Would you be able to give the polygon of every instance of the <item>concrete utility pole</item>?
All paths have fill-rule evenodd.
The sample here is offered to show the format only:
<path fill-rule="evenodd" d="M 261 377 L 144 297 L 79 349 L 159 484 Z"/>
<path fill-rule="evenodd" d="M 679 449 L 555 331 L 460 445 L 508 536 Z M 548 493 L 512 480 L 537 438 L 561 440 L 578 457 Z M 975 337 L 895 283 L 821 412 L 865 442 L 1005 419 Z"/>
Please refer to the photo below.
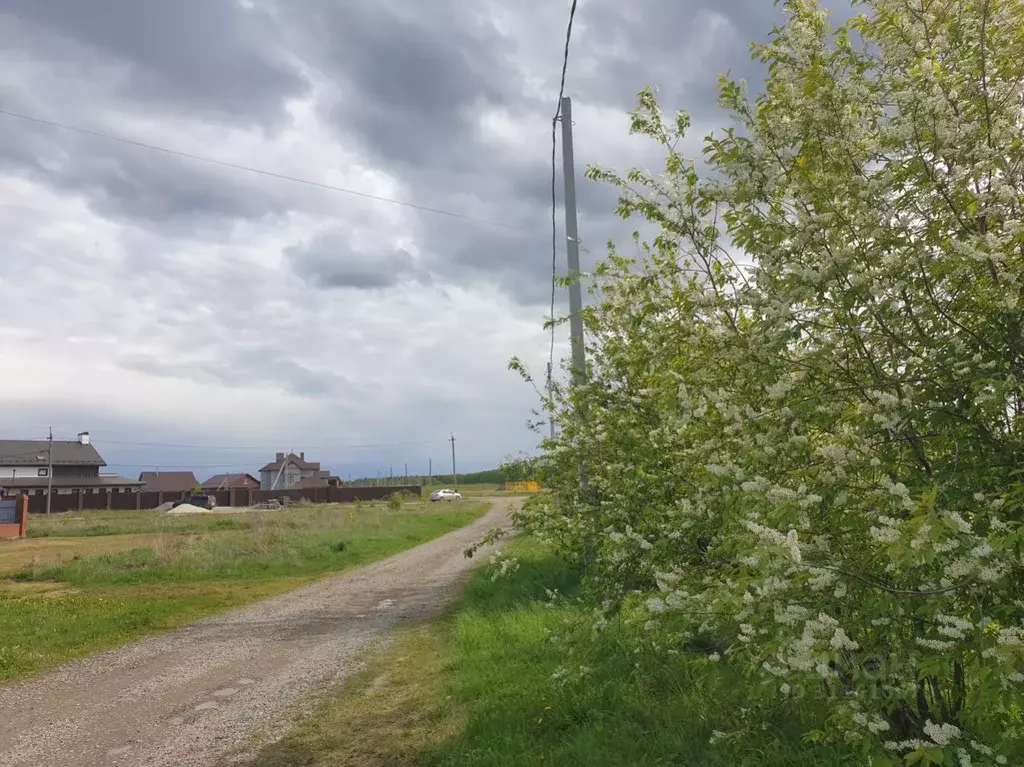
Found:
<path fill-rule="evenodd" d="M 583 383 L 585 372 L 584 344 L 582 314 L 582 297 L 580 281 L 579 242 L 577 218 L 572 131 L 571 98 L 563 97 L 561 103 L 561 112 L 563 171 L 565 195 L 565 218 L 569 288 L 571 346 L 574 384 Z"/>
<path fill-rule="evenodd" d="M 565 195 L 565 211 L 570 313 L 570 327 L 573 379 L 574 386 L 578 386 L 585 382 L 585 365 L 582 308 L 582 295 L 580 282 L 579 243 L 576 203 L 572 126 L 571 99 L 563 96 L 561 103 L 560 116 L 562 127 L 563 172 Z M 585 487 L 587 483 L 585 468 L 582 462 L 579 468 L 580 485 Z"/>
<path fill-rule="evenodd" d="M 450 438 L 452 453 L 452 463 L 453 489 L 457 491 L 458 489 L 458 477 L 456 471 L 455 444 L 456 440 L 452 432 Z"/>
<path fill-rule="evenodd" d="M 48 460 L 47 477 L 47 487 L 46 510 L 47 515 L 51 514 L 52 479 L 53 470 L 52 461 L 52 452 L 53 438 L 52 427 L 50 427 L 48 437 L 48 447 L 47 456 Z"/>
<path fill-rule="evenodd" d="M 432 482 L 432 458 L 428 458 L 428 470 L 427 485 L 429 486 Z"/>

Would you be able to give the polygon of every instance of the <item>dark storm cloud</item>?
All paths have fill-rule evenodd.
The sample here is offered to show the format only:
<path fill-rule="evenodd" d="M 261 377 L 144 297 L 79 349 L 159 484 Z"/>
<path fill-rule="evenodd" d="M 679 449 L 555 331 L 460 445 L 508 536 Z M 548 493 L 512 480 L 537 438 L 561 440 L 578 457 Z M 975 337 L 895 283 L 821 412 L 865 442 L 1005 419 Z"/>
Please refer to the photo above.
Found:
<path fill-rule="evenodd" d="M 0 78 L 0 101 L 5 109 L 113 135 L 125 135 L 120 116 L 142 117 L 159 126 L 161 113 L 178 123 L 215 121 L 240 127 L 283 126 L 285 101 L 305 94 L 307 82 L 287 63 L 271 18 L 263 11 L 246 9 L 237 0 L 187 0 L 167 3 L 124 0 L 47 0 L 3 0 L 0 4 L 0 44 L 7 53 L 4 78 Z M 308 206 L 315 194 L 232 170 L 3 115 L 0 133 L 0 170 L 34 178 L 50 187 L 82 195 L 96 213 L 108 219 L 133 222 L 171 236 L 207 237 L 226 231 L 234 220 L 258 218 Z M 135 134 L 126 137 L 174 147 L 164 131 L 153 136 Z"/>
<path fill-rule="evenodd" d="M 218 346 L 213 354 L 202 356 L 196 354 L 184 355 L 174 361 L 143 354 L 122 355 L 117 361 L 119 366 L 126 370 L 132 370 L 162 377 L 199 381 L 215 381 L 229 385 L 250 385 L 260 383 L 278 387 L 292 394 L 316 399 L 352 395 L 351 383 L 345 378 L 331 371 L 311 369 L 291 359 L 278 348 L 270 345 L 233 345 Z"/>
<path fill-rule="evenodd" d="M 551 260 L 549 239 L 550 161 L 547 127 L 554 104 L 539 100 L 521 68 L 523 51 L 543 39 L 548 65 L 539 68 L 547 89 L 556 89 L 566 9 L 543 5 L 522 9 L 513 34 L 530 39 L 510 39 L 508 30 L 482 10 L 480 16 L 443 5 L 443 9 L 376 0 L 356 0 L 343 5 L 319 1 L 285 11 L 287 22 L 317 41 L 306 54 L 337 86 L 339 95 L 327 112 L 343 141 L 355 140 L 375 165 L 396 174 L 410 190 L 409 198 L 464 211 L 468 194 L 480 204 L 474 214 L 530 228 L 520 236 L 420 216 L 418 242 L 431 259 L 431 270 L 448 280 L 464 282 L 492 277 L 502 291 L 523 303 L 546 303 Z M 648 84 L 660 86 L 667 108 L 688 107 L 693 113 L 710 116 L 716 109 L 716 73 L 731 68 L 739 75 L 756 74 L 745 49 L 750 39 L 765 39 L 780 11 L 764 0 L 746 0 L 733 4 L 647 0 L 628 5 L 614 0 L 593 0 L 580 7 L 567 85 L 578 105 L 608 105 L 621 110 L 621 136 L 628 134 L 627 112 L 634 104 L 637 91 Z M 586 159 L 615 164 L 617 158 L 578 157 L 578 207 L 591 262 L 603 254 L 608 237 L 626 238 L 633 227 L 614 218 L 615 190 L 582 179 Z M 480 112 L 493 105 L 508 109 L 512 119 L 538 132 L 525 153 L 494 149 L 478 131 Z M 365 275 L 362 267 L 353 275 L 324 260 L 311 269 L 325 288 L 338 285 L 383 286 L 396 282 L 395 268 L 383 259 Z"/>
<path fill-rule="evenodd" d="M 638 0 L 630 3 L 596 2 L 586 7 L 586 35 L 595 47 L 612 51 L 600 65 L 601 77 L 578 78 L 577 83 L 591 98 L 614 96 L 616 103 L 630 107 L 635 92 L 646 85 L 657 86 L 667 106 L 674 108 L 685 107 L 696 116 L 704 116 L 716 110 L 716 75 L 728 71 L 735 77 L 757 77 L 758 70 L 747 54 L 747 43 L 766 40 L 773 24 L 782 18 L 780 10 L 769 0 L 731 0 L 727 3 L 705 1 L 675 2 L 668 0 Z M 601 80 L 610 77 L 616 83 L 614 89 L 601 84 Z"/>
<path fill-rule="evenodd" d="M 521 304 L 547 307 L 551 297 L 552 258 L 550 229 L 544 226 L 543 216 L 551 213 L 543 210 L 538 231 L 527 233 L 494 233 L 483 231 L 460 231 L 453 227 L 446 230 L 448 236 L 429 237 L 428 242 L 436 256 L 431 265 L 439 281 L 456 283 L 473 281 L 506 295 Z M 611 207 L 599 207 L 593 215 L 580 207 L 581 267 L 584 272 L 591 271 L 597 262 L 606 256 L 608 239 L 615 239 L 622 247 L 633 248 L 627 237 L 633 227 L 610 213 L 615 200 L 613 194 Z M 558 247 L 555 267 L 558 274 L 563 277 L 567 271 L 564 241 L 563 210 L 558 207 Z M 566 291 L 560 288 L 556 293 L 556 305 L 561 306 L 566 300 Z"/>
<path fill-rule="evenodd" d="M 338 86 L 339 96 L 328 112 L 341 135 L 355 139 L 381 164 L 406 174 L 469 168 L 484 169 L 506 160 L 487 155 L 474 125 L 482 109 L 489 105 L 504 105 L 548 116 L 555 105 L 538 99 L 528 87 L 516 57 L 532 41 L 511 39 L 483 7 L 478 17 L 449 0 L 439 0 L 428 7 L 390 0 L 356 0 L 343 4 L 322 0 L 285 10 L 286 19 L 316 43 L 305 53 Z M 568 77 L 569 92 L 581 101 L 630 109 L 638 90 L 646 85 L 660 86 L 673 107 L 686 90 L 693 110 L 705 113 L 715 109 L 715 73 L 731 68 L 740 75 L 757 73 L 745 51 L 749 39 L 763 39 L 781 13 L 767 0 L 741 0 L 727 4 L 698 0 L 640 0 L 634 4 L 611 0 L 594 0 L 580 6 Z M 544 82 L 556 88 L 566 9 L 537 4 L 522 8 L 516 32 L 548 41 Z M 544 159 L 544 135 L 536 136 L 537 159 Z"/>
<path fill-rule="evenodd" d="M 157 228 L 168 234 L 197 234 L 212 227 L 219 227 L 236 218 L 258 218 L 269 214 L 284 213 L 292 207 L 291 201 L 266 183 L 254 183 L 252 179 L 235 171 L 184 158 L 161 154 L 10 118 L 2 118 L 4 130 L 0 131 L 0 169 L 33 177 L 50 187 L 82 194 L 98 214 L 113 220 L 126 220 Z M 17 110 L 16 103 L 6 105 Z"/>
<path fill-rule="evenodd" d="M 342 135 L 354 138 L 387 166 L 415 166 L 420 169 L 448 167 L 472 163 L 477 159 L 472 152 L 466 154 L 466 142 L 472 142 L 473 113 L 483 105 L 515 99 L 522 91 L 520 73 L 508 62 L 514 44 L 503 37 L 488 19 L 477 17 L 466 5 L 450 0 L 435 0 L 429 4 L 374 0 L 354 0 L 346 3 L 318 0 L 288 7 L 287 16 L 312 43 L 306 52 L 338 87 L 338 99 L 326 109 L 328 116 Z"/>
<path fill-rule="evenodd" d="M 597 99 L 613 97 L 618 104 L 632 107 L 632 97 L 642 86 L 657 86 L 664 107 L 686 109 L 697 122 L 717 114 L 717 75 L 728 74 L 732 79 L 748 81 L 752 92 L 757 92 L 767 70 L 749 56 L 749 44 L 769 42 L 773 27 L 784 22 L 783 4 L 765 0 L 730 0 L 724 3 L 705 0 L 636 0 L 628 3 L 599 0 L 582 7 L 585 36 L 576 52 L 585 57 L 587 42 L 606 53 L 592 76 L 576 78 L 574 82 L 586 97 Z M 850 3 L 824 0 L 823 5 L 831 8 L 833 24 L 839 23 L 852 15 Z"/>
<path fill-rule="evenodd" d="M 248 185 L 236 174 L 198 166 L 185 160 L 154 158 L 134 151 L 117 156 L 74 163 L 50 175 L 54 182 L 86 193 L 96 210 L 106 217 L 157 224 L 179 230 L 216 224 L 230 218 L 257 218 L 266 214 L 288 210 L 288 204 L 254 185 Z"/>
<path fill-rule="evenodd" d="M 635 3 L 594 0 L 581 7 L 570 61 L 568 89 L 577 108 L 604 104 L 622 116 L 615 128 L 625 140 L 629 126 L 628 111 L 634 107 L 637 91 L 648 85 L 656 86 L 666 113 L 682 107 L 694 118 L 696 139 L 708 129 L 726 125 L 730 117 L 717 106 L 718 74 L 748 81 L 755 94 L 766 71 L 749 57 L 750 42 L 768 42 L 773 26 L 785 20 L 780 8 L 765 0 L 738 0 L 729 4 L 700 1 L 639 0 Z M 504 237 L 481 231 L 460 234 L 450 230 L 430 242 L 449 247 L 451 273 L 483 275 L 491 273 L 502 291 L 526 305 L 550 301 L 551 255 L 547 220 L 550 213 L 550 151 L 546 135 L 537 137 L 535 155 L 498 157 L 479 150 L 480 163 L 497 168 L 494 174 L 478 174 L 473 185 L 520 205 L 517 222 L 530 221 L 543 235 Z M 610 185 L 585 180 L 583 173 L 586 165 L 594 162 L 624 171 L 632 165 L 659 169 L 663 150 L 649 142 L 641 141 L 639 153 L 624 161 L 622 157 L 593 156 L 577 138 L 577 198 L 582 246 L 581 263 L 585 272 L 606 255 L 610 239 L 624 255 L 633 255 L 632 230 L 645 228 L 640 221 L 624 222 L 614 214 L 618 193 Z M 561 162 L 559 151 L 557 189 L 558 273 L 565 274 Z M 832 16 L 836 24 L 851 15 L 849 8 L 839 8 Z M 490 182 L 496 177 L 508 182 L 505 189 L 497 188 Z M 587 126 L 577 125 L 577 132 L 586 135 Z M 566 291 L 560 289 L 555 296 L 561 302 Z"/>
<path fill-rule="evenodd" d="M 384 247 L 365 253 L 329 235 L 288 250 L 295 272 L 318 288 L 384 288 L 433 273 L 454 284 L 494 277 L 502 290 L 524 303 L 544 302 L 550 268 L 548 126 L 557 84 L 567 7 L 538 0 L 513 6 L 482 3 L 470 10 L 453 0 L 414 4 L 397 0 L 308 0 L 302 3 L 229 0 L 185 0 L 153 3 L 130 0 L 1 0 L 0 41 L 45 61 L 71 61 L 85 50 L 98 62 L 113 62 L 125 69 L 90 101 L 69 88 L 66 103 L 47 103 L 48 93 L 0 92 L 7 107 L 46 103 L 50 115 L 169 109 L 181 116 L 248 126 L 256 122 L 273 127 L 282 118 L 285 101 L 306 94 L 308 85 L 293 61 L 300 60 L 326 83 L 316 107 L 334 126 L 339 143 L 360 149 L 368 167 L 387 171 L 404 186 L 402 198 L 527 227 L 526 233 L 512 234 L 423 214 L 416 215 L 415 236 L 425 265 L 416 264 L 408 253 Z M 747 42 L 765 39 L 782 13 L 769 1 L 592 0 L 580 5 L 566 85 L 579 107 L 606 105 L 622 112 L 615 131 L 625 139 L 636 92 L 647 84 L 659 86 L 666 109 L 684 106 L 697 118 L 716 121 L 715 74 L 725 70 L 756 80 L 760 70 L 748 60 Z M 241 174 L 172 157 L 6 121 L 0 135 L 0 167 L 31 174 L 49 185 L 83 194 L 97 212 L 109 218 L 135 221 L 166 234 L 214 232 L 232 223 L 304 208 L 306 190 L 267 186 Z M 586 261 L 602 255 L 606 238 L 627 239 L 632 226 L 614 219 L 615 192 L 581 178 L 588 159 L 625 168 L 635 157 L 590 157 L 582 146 L 577 154 L 578 200 Z M 479 116 L 490 107 L 501 107 L 530 138 L 524 151 L 496 147 L 479 131 Z"/>
<path fill-rule="evenodd" d="M 306 243 L 286 248 L 286 255 L 290 260 L 294 272 L 311 285 L 326 288 L 350 288 L 364 290 L 383 289 L 411 280 L 426 282 L 430 280 L 429 274 L 419 268 L 411 255 L 403 249 L 391 251 L 384 250 L 370 252 L 353 248 L 348 233 L 340 229 L 322 233 Z"/>
<path fill-rule="evenodd" d="M 127 75 L 118 88 L 127 99 L 144 104 L 203 113 L 209 117 L 241 122 L 274 123 L 280 119 L 285 100 L 304 94 L 308 84 L 285 58 L 277 39 L 273 18 L 257 6 L 248 10 L 237 0 L 175 0 L 171 2 L 127 0 L 3 0 L 0 13 L 27 22 L 23 38 L 4 41 L 14 49 L 29 46 L 37 53 L 58 60 L 81 52 L 68 50 L 67 43 L 93 50 L 98 57 L 127 66 Z"/>

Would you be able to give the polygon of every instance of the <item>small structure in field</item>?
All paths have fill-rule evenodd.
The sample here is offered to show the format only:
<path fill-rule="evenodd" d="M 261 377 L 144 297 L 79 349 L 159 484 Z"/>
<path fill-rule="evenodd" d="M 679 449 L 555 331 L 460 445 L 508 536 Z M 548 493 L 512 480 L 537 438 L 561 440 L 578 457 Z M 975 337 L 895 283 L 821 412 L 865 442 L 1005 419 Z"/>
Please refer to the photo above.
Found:
<path fill-rule="evenodd" d="M 0 539 L 9 538 L 22 538 L 26 536 L 28 523 L 28 496 L 20 495 L 18 496 L 0 496 Z"/>

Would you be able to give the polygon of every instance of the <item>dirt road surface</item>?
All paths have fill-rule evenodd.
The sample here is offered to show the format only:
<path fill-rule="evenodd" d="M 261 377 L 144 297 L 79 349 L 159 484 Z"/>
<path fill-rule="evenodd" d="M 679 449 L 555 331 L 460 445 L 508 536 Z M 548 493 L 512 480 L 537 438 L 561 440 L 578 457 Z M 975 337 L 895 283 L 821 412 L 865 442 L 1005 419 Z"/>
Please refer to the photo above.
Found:
<path fill-rule="evenodd" d="M 290 593 L 66 665 L 27 680 L 0 686 L 0 767 L 146 767 L 213 765 L 251 744 L 254 735 L 280 737 L 312 706 L 318 693 L 329 689 L 358 668 L 357 652 L 399 622 L 436 616 L 486 550 L 469 561 L 462 551 L 490 528 L 505 524 L 511 500 L 498 499 L 485 516 L 463 528 L 382 561 L 319 582 Z"/>

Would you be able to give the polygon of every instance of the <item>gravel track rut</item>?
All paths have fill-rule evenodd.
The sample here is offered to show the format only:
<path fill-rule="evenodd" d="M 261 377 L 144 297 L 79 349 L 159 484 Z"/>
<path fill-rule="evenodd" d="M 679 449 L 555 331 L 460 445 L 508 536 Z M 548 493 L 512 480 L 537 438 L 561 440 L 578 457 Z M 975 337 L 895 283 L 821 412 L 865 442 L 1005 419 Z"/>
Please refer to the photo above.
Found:
<path fill-rule="evenodd" d="M 316 693 L 338 683 L 358 668 L 357 653 L 398 622 L 434 617 L 454 594 L 486 549 L 469 561 L 462 550 L 489 528 L 506 524 L 512 500 L 498 498 L 483 517 L 460 529 L 389 558 L 276 597 L 60 667 L 24 681 L 0 686 L 0 767 L 148 767 L 213 765 L 251 744 L 254 735 L 277 737 L 287 732 L 316 699 Z"/>

